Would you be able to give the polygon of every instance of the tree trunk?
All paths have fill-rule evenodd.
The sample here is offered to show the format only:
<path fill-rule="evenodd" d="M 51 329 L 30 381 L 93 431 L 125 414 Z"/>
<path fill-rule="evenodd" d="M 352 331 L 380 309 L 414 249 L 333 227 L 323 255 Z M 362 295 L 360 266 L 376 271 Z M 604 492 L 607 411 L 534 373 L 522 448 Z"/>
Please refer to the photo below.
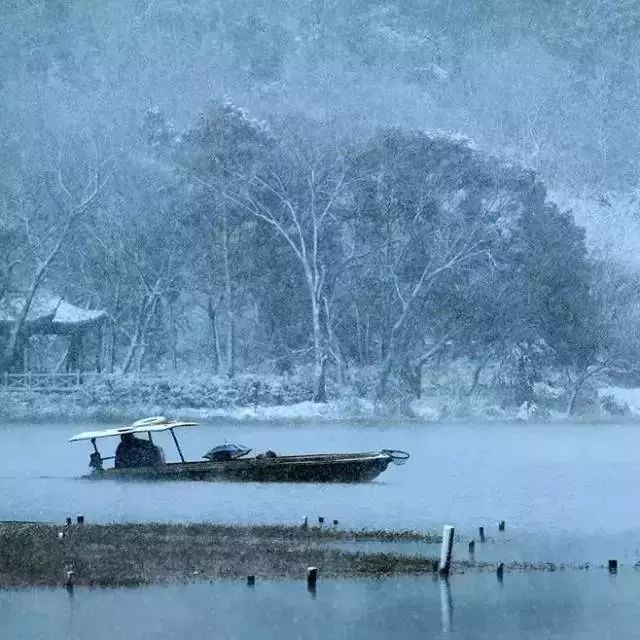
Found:
<path fill-rule="evenodd" d="M 149 325 L 158 308 L 158 304 L 161 298 L 153 293 L 149 308 L 144 321 L 140 338 L 136 370 L 139 372 L 142 370 L 144 358 L 146 354 L 146 349 L 147 345 L 146 338 L 148 333 Z"/>
<path fill-rule="evenodd" d="M 113 307 L 113 316 L 109 323 L 109 337 L 108 370 L 109 374 L 113 374 L 115 370 L 117 343 L 117 334 L 115 322 L 115 318 L 118 317 L 120 310 L 119 308 L 120 304 L 120 281 L 117 281 L 115 289 L 115 293 Z"/>
<path fill-rule="evenodd" d="M 413 383 L 413 390 L 415 395 L 417 399 L 420 399 L 422 394 L 422 385 L 423 369 L 423 365 L 419 364 L 414 370 Z"/>
<path fill-rule="evenodd" d="M 141 303 L 139 311 L 137 315 L 135 329 L 130 341 L 129 348 L 122 367 L 122 374 L 128 374 L 135 358 L 142 329 L 142 318 L 147 301 L 146 296 Z"/>
<path fill-rule="evenodd" d="M 520 356 L 518 363 L 518 369 L 515 393 L 515 402 L 517 406 L 521 406 L 525 402 L 531 402 L 533 399 L 533 382 L 530 373 L 527 368 L 525 356 Z"/>
<path fill-rule="evenodd" d="M 139 342 L 136 356 L 137 356 L 134 360 L 135 372 L 140 373 L 143 367 L 143 363 L 145 358 L 146 352 L 146 331 L 143 331 L 140 342 Z"/>
<path fill-rule="evenodd" d="M 224 208 L 222 217 L 223 227 L 222 239 L 223 245 L 223 256 L 225 287 L 225 292 L 227 307 L 227 338 L 226 342 L 227 368 L 227 374 L 231 379 L 235 374 L 235 320 L 233 300 L 233 288 L 230 269 L 229 256 L 227 214 Z"/>
<path fill-rule="evenodd" d="M 381 333 L 380 341 L 380 345 L 379 358 L 386 362 L 388 358 L 389 354 L 389 334 L 384 328 L 389 326 L 391 322 L 391 318 L 389 313 L 386 313 L 386 308 L 385 310 L 383 321 L 383 329 Z"/>
<path fill-rule="evenodd" d="M 278 322 L 270 322 L 270 334 L 272 337 L 272 351 L 275 362 L 275 369 L 277 374 L 282 375 L 291 375 L 293 372 L 293 363 L 291 355 L 288 350 L 284 333 Z"/>
<path fill-rule="evenodd" d="M 321 403 L 327 403 L 326 390 L 326 372 L 327 358 L 323 356 L 320 365 L 320 369 L 318 377 L 316 384 L 314 388 L 314 402 Z"/>
<path fill-rule="evenodd" d="M 366 320 L 364 336 L 363 351 L 363 365 L 367 365 L 370 364 L 370 333 L 371 317 L 368 312 L 366 315 Z"/>
<path fill-rule="evenodd" d="M 109 374 L 113 374 L 115 370 L 116 355 L 117 339 L 117 334 L 115 324 L 113 320 L 109 322 L 109 337 L 108 370 Z"/>
<path fill-rule="evenodd" d="M 176 317 L 175 306 L 173 302 L 165 301 L 164 308 L 165 306 L 165 317 L 167 318 L 168 330 L 170 337 L 171 362 L 174 373 L 178 371 L 178 323 Z"/>
<path fill-rule="evenodd" d="M 356 339 L 357 343 L 356 347 L 357 351 L 357 361 L 359 366 L 364 366 L 364 355 L 363 340 L 360 317 L 358 306 L 356 303 L 354 306 L 355 313 L 356 329 Z"/>
<path fill-rule="evenodd" d="M 393 367 L 393 359 L 390 352 L 388 351 L 383 363 L 382 366 L 379 379 L 377 393 L 376 391 L 376 396 L 380 401 L 386 395 L 387 391 L 389 378 Z"/>
<path fill-rule="evenodd" d="M 103 321 L 98 325 L 97 332 L 97 342 L 95 362 L 95 367 L 96 373 L 101 373 L 102 369 L 104 354 L 104 343 L 105 325 Z"/>
<path fill-rule="evenodd" d="M 325 363 L 322 345 L 322 341 L 320 317 L 320 306 L 316 297 L 312 294 L 312 311 L 313 333 L 314 363 L 314 381 L 312 402 L 321 403 L 326 402 L 325 373 Z"/>
<path fill-rule="evenodd" d="M 445 351 L 445 347 L 452 334 L 447 334 L 442 338 L 424 354 L 412 362 L 408 357 L 403 365 L 403 376 L 408 383 L 412 391 L 417 399 L 421 399 L 422 391 L 423 369 L 426 364 L 436 356 L 440 358 Z"/>
<path fill-rule="evenodd" d="M 397 336 L 404 321 L 404 313 L 393 326 L 389 334 L 386 344 L 386 353 L 384 357 L 376 394 L 376 397 L 380 400 L 386 395 L 387 391 L 389 378 L 394 365 L 396 355 L 395 353 Z"/>
<path fill-rule="evenodd" d="M 213 353 L 213 363 L 214 375 L 218 375 L 220 370 L 221 363 L 220 350 L 219 337 L 217 325 L 217 309 L 212 297 L 209 295 L 207 309 L 212 331 Z"/>
<path fill-rule="evenodd" d="M 82 333 L 76 330 L 69 338 L 69 347 L 67 352 L 67 356 L 65 369 L 66 373 L 75 373 L 79 371 L 81 367 L 82 345 Z"/>
<path fill-rule="evenodd" d="M 136 325 L 126 358 L 124 362 L 122 371 L 125 375 L 130 372 L 132 366 L 136 361 L 136 357 L 139 356 L 137 362 L 139 367 L 141 363 L 141 358 L 144 352 L 142 349 L 143 345 L 142 343 L 147 331 L 149 323 L 154 314 L 158 298 L 154 293 L 150 296 L 145 296 L 141 305 L 141 308 L 136 321 Z"/>
<path fill-rule="evenodd" d="M 572 416 L 575 409 L 575 405 L 579 391 L 584 381 L 582 381 L 574 387 L 570 396 L 566 412 L 566 416 Z"/>
<path fill-rule="evenodd" d="M 472 383 L 467 393 L 467 396 L 470 397 L 478 386 L 481 373 L 484 368 L 487 364 L 492 355 L 492 351 L 490 349 L 485 356 L 481 361 L 476 367 L 473 374 L 472 379 Z"/>
<path fill-rule="evenodd" d="M 325 296 L 324 301 L 325 316 L 327 336 L 330 348 L 338 369 L 339 380 L 342 385 L 346 384 L 346 365 L 338 339 L 333 330 L 333 322 L 328 300 Z"/>
<path fill-rule="evenodd" d="M 412 392 L 417 399 L 421 399 L 422 387 L 422 372 L 423 364 L 422 362 L 412 363 L 407 359 L 404 364 L 402 370 L 403 377 L 408 384 Z"/>
<path fill-rule="evenodd" d="M 598 367 L 594 367 L 590 372 L 588 368 L 580 375 L 579 375 L 570 396 L 566 411 L 566 416 L 573 416 L 578 395 L 587 380 L 592 376 L 607 368 L 605 364 Z"/>
<path fill-rule="evenodd" d="M 22 369 L 24 373 L 30 373 L 29 344 L 29 337 L 26 337 L 22 344 Z"/>
<path fill-rule="evenodd" d="M 70 345 L 68 343 L 63 355 L 58 362 L 54 370 L 55 373 L 60 373 L 66 370 L 66 365 L 69 354 Z"/>

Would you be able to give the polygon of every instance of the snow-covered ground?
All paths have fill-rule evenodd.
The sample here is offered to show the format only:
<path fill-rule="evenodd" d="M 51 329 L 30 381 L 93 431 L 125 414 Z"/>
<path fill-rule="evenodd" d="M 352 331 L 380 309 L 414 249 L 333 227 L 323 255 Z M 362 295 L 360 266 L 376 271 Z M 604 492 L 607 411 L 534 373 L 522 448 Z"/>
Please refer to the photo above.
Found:
<path fill-rule="evenodd" d="M 191 409 L 185 408 L 183 412 L 200 419 L 215 418 L 222 418 L 243 421 L 251 420 L 262 421 L 319 421 L 324 420 L 331 421 L 369 419 L 379 415 L 374 404 L 369 401 L 360 399 L 345 401 L 333 401 L 326 403 L 315 403 L 308 401 L 288 405 L 272 406 L 235 407 L 223 409 Z"/>
<path fill-rule="evenodd" d="M 342 385 L 330 380 L 327 387 L 328 403 L 314 403 L 309 400 L 312 392 L 311 376 L 304 372 L 291 376 L 257 375 L 239 375 L 233 379 L 208 375 L 172 376 L 113 375 L 89 378 L 76 388 L 65 393 L 36 391 L 26 392 L 11 392 L 0 387 L 0 419 L 14 421 L 87 421 L 108 423 L 133 420 L 152 415 L 160 415 L 201 420 L 216 419 L 239 421 L 335 422 L 340 421 L 413 420 L 417 422 L 555 421 L 565 419 L 571 387 L 559 377 L 535 384 L 532 402 L 515 407 L 511 392 L 485 381 L 470 394 L 469 387 L 472 370 L 463 363 L 425 375 L 422 398 L 416 399 L 398 386 L 393 388 L 390 401 L 375 402 L 375 374 L 361 370 Z M 618 387 L 593 379 L 581 389 L 572 419 L 583 420 L 637 419 L 640 414 L 640 389 Z"/>
<path fill-rule="evenodd" d="M 326 403 L 315 403 L 306 401 L 277 405 L 230 406 L 214 408 L 173 405 L 151 402 L 124 402 L 117 405 L 87 404 L 71 396 L 34 394 L 5 394 L 0 405 L 0 419 L 14 421 L 85 421 L 100 422 L 129 421 L 152 415 L 201 420 L 220 419 L 235 421 L 294 422 L 351 422 L 390 419 L 414 420 L 419 423 L 450 421 L 460 422 L 469 421 L 483 422 L 492 421 L 551 421 L 568 419 L 564 411 L 549 407 L 544 401 L 508 407 L 488 397 L 460 398 L 435 395 L 393 404 L 377 403 L 364 398 L 333 399 Z M 613 418 L 635 419 L 640 417 L 640 388 L 608 387 L 599 388 L 597 394 L 600 401 L 572 418 L 582 420 L 609 420 Z"/>
<path fill-rule="evenodd" d="M 609 402 L 613 399 L 613 406 L 619 413 L 634 416 L 640 416 L 640 388 L 629 388 L 610 386 L 608 387 L 603 387 L 598 390 L 598 397 L 601 402 Z"/>

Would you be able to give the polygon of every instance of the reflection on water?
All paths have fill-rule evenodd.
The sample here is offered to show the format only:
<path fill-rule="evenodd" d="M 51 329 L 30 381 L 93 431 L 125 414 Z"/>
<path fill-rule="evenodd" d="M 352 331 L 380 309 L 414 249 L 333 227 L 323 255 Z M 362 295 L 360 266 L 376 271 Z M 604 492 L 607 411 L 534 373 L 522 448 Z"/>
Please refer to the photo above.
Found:
<path fill-rule="evenodd" d="M 441 627 L 443 635 L 449 635 L 451 630 L 452 616 L 453 602 L 451 593 L 450 580 L 448 577 L 442 577 L 439 580 L 440 590 Z"/>
<path fill-rule="evenodd" d="M 584 532 L 580 535 L 559 535 L 554 538 L 551 533 L 537 532 L 518 532 L 509 536 L 502 537 L 498 535 L 484 544 L 475 544 L 473 553 L 469 553 L 467 540 L 456 541 L 453 546 L 453 560 L 495 564 L 500 562 L 521 564 L 530 563 L 538 564 L 551 563 L 558 568 L 583 567 L 587 564 L 598 568 L 606 565 L 611 556 L 627 567 L 640 562 L 639 534 L 608 534 L 604 532 Z M 372 552 L 391 552 L 410 555 L 424 555 L 438 558 L 441 548 L 440 544 L 415 541 L 387 542 L 368 541 L 341 541 L 332 543 L 332 546 L 349 551 Z"/>
<path fill-rule="evenodd" d="M 569 572 L 549 574 L 507 574 L 501 587 L 493 574 L 468 574 L 445 580 L 426 578 L 361 581 L 335 580 L 319 582 L 315 596 L 307 592 L 305 581 L 268 582 L 258 579 L 253 590 L 241 582 L 222 582 L 189 586 L 118 590 L 76 589 L 72 600 L 64 589 L 0 592 L 0 619 L 4 638 L 63 640 L 89 638 L 93 640 L 171 638 L 339 638 L 375 640 L 390 638 L 473 638 L 479 640 L 562 638 L 593 640 L 635 637 L 640 619 L 640 582 L 631 570 L 611 578 L 604 572 Z"/>

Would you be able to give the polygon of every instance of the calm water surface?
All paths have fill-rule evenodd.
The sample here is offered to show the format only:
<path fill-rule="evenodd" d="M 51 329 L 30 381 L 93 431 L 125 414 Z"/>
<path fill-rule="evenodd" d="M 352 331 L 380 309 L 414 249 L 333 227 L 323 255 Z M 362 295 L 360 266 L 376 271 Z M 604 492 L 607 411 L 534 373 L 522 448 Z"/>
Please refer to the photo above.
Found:
<path fill-rule="evenodd" d="M 280 453 L 342 451 L 400 448 L 413 454 L 406 466 L 391 466 L 376 482 L 359 485 L 92 482 L 78 478 L 87 471 L 89 443 L 67 443 L 68 436 L 97 425 L 8 425 L 1 427 L 3 462 L 0 472 L 0 519 L 59 521 L 82 512 L 89 521 L 197 521 L 295 523 L 321 515 L 346 527 L 433 529 L 451 523 L 462 538 L 454 553 L 465 558 L 467 542 L 482 524 L 492 540 L 475 548 L 477 560 L 602 564 L 615 557 L 623 564 L 614 579 L 601 570 L 506 576 L 504 586 L 497 585 L 494 574 L 467 574 L 452 578 L 453 619 L 450 633 L 461 638 L 577 638 L 634 637 L 640 618 L 640 572 L 630 566 L 640 558 L 640 426 L 588 425 L 362 425 L 293 424 L 269 425 L 214 422 L 179 432 L 186 458 L 197 459 L 212 446 L 227 440 L 243 443 L 259 451 L 271 448 Z M 121 591 L 78 590 L 71 602 L 64 591 L 0 592 L 0 628 L 13 630 L 7 638 L 83 638 L 94 624 L 94 638 L 211 637 L 211 629 L 221 630 L 219 637 L 309 637 L 382 638 L 403 629 L 403 637 L 430 637 L 442 631 L 440 586 L 429 579 L 361 582 L 323 581 L 315 600 L 297 583 L 263 583 L 253 593 L 236 583 Z M 132 631 L 116 611 L 144 612 Z M 162 434 L 156 438 L 170 458 L 176 454 L 170 436 Z M 425 544 L 404 547 L 411 552 L 434 552 Z M 103 442 L 102 455 L 111 455 L 116 443 Z M 507 520 L 507 532 L 497 533 L 497 521 Z"/>
<path fill-rule="evenodd" d="M 69 436 L 98 425 L 10 425 L 0 427 L 3 460 L 0 469 L 0 519 L 64 520 L 65 516 L 83 512 L 91 521 L 157 520 L 247 522 L 298 522 L 303 516 L 337 518 L 346 526 L 427 528 L 451 522 L 462 532 L 474 532 L 479 525 L 490 526 L 505 518 L 511 531 L 549 533 L 556 537 L 560 532 L 617 534 L 640 530 L 639 490 L 640 486 L 640 426 L 539 425 L 442 426 L 414 425 L 373 426 L 213 424 L 180 430 L 181 442 L 186 458 L 197 459 L 214 444 L 235 440 L 260 451 L 271 448 L 280 453 L 367 450 L 388 447 L 408 450 L 413 457 L 402 467 L 392 466 L 373 483 L 349 485 L 230 483 L 159 483 L 95 482 L 78 479 L 88 471 L 89 442 L 67 443 Z M 156 438 L 170 459 L 176 453 L 169 434 L 159 434 Z M 112 454 L 116 441 L 100 440 L 103 455 Z"/>
<path fill-rule="evenodd" d="M 430 578 L 358 581 L 319 581 L 315 597 L 310 596 L 302 582 L 257 582 L 254 590 L 236 582 L 121 590 L 77 589 L 71 599 L 63 589 L 0 592 L 0 621 L 3 638 L 26 640 L 134 640 L 200 638 L 249 639 L 320 639 L 381 640 L 389 638 L 444 638 L 484 640 L 558 638 L 593 640 L 635 638 L 640 621 L 640 581 L 638 575 L 620 573 L 612 580 L 605 573 L 560 572 L 552 574 L 507 575 L 501 586 L 492 574 L 470 574 L 452 577 L 448 595 L 444 586 Z"/>

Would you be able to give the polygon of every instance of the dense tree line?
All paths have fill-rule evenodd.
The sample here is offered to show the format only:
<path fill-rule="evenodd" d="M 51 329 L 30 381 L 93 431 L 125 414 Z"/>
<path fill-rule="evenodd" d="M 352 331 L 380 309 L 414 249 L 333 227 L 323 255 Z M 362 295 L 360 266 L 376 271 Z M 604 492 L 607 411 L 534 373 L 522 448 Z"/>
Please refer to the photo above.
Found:
<path fill-rule="evenodd" d="M 207 347 L 197 364 L 228 375 L 264 364 L 277 371 L 291 371 L 295 365 L 313 364 L 314 400 L 324 400 L 327 373 L 345 382 L 352 368 L 376 367 L 378 398 L 388 394 L 390 379 L 398 380 L 419 397 L 422 371 L 434 358 L 470 355 L 478 368 L 492 359 L 515 368 L 512 383 L 518 402 L 530 397 L 537 366 L 566 367 L 585 374 L 596 359 L 604 337 L 594 334 L 598 314 L 593 289 L 594 270 L 588 259 L 582 230 L 550 201 L 536 173 L 475 150 L 465 139 L 387 127 L 366 138 L 339 136 L 330 125 L 302 117 L 264 124 L 230 103 L 214 103 L 184 130 L 172 127 L 158 110 L 150 110 L 141 128 L 136 162 L 118 170 L 119 181 L 101 182 L 98 159 L 89 192 L 74 209 L 59 207 L 53 189 L 49 195 L 50 220 L 41 227 L 35 242 L 61 253 L 54 270 L 42 261 L 35 247 L 25 258 L 23 277 L 4 269 L 13 281 L 40 283 L 46 268 L 52 282 L 68 291 L 85 292 L 90 304 L 107 308 L 112 321 L 107 369 L 126 372 L 193 365 L 193 344 Z M 74 195 L 60 173 L 56 186 L 70 199 Z M 17 213 L 13 234 L 29 228 Z M 137 192 L 134 207 L 127 194 Z M 62 233 L 71 237 L 61 245 Z"/>
<path fill-rule="evenodd" d="M 629 2 L 599 3 L 478 3 L 286 2 L 237 4 L 173 1 L 87 4 L 70 0 L 32 0 L 1 6 L 3 54 L 0 58 L 0 297 L 17 288 L 31 294 L 47 286 L 79 304 L 108 310 L 99 361 L 102 370 L 123 372 L 200 369 L 231 376 L 249 370 L 286 372 L 303 365 L 313 368 L 313 399 L 324 399 L 326 376 L 347 383 L 353 370 L 374 370 L 376 396 L 386 396 L 395 385 L 420 396 L 423 371 L 435 362 L 467 357 L 473 365 L 468 392 L 475 388 L 484 368 L 497 363 L 500 379 L 519 403 L 531 397 L 533 384 L 552 371 L 562 371 L 577 392 L 598 371 L 631 371 L 638 355 L 637 277 L 606 255 L 588 254 L 583 230 L 548 197 L 546 186 L 585 185 L 599 189 L 629 187 L 637 177 L 638 54 L 633 42 L 637 17 Z M 6 371 L 15 359 L 16 335 L 3 336 L 1 364 Z M 465 131 L 482 143 L 482 151 L 460 136 L 433 132 L 440 128 Z M 218 98 L 232 92 L 249 112 Z M 51 368 L 55 353 L 43 350 L 41 367 Z"/>

